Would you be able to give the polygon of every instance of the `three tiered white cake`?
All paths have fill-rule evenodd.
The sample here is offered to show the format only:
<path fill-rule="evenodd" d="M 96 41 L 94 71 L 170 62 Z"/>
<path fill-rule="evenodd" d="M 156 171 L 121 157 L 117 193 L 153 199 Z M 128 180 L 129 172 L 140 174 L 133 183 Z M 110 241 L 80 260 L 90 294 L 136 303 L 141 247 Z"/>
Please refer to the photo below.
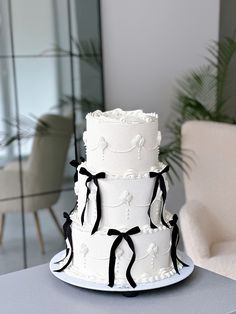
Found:
<path fill-rule="evenodd" d="M 157 281 L 175 274 L 184 264 L 177 256 L 176 249 L 179 238 L 176 214 L 173 216 L 165 210 L 165 203 L 168 186 L 166 178 L 168 167 L 158 161 L 158 157 L 161 135 L 158 129 L 158 117 L 156 113 L 146 114 L 141 110 L 131 111 L 124 111 L 119 109 L 105 112 L 96 111 L 87 115 L 87 129 L 84 133 L 84 140 L 86 148 L 87 160 L 78 166 L 75 178 L 75 192 L 78 196 L 77 208 L 70 215 L 64 214 L 66 219 L 64 230 L 67 247 L 66 256 L 60 263 L 58 271 L 65 271 L 69 274 L 88 281 L 107 284 L 111 287 L 115 285 L 123 287 L 130 285 L 134 288 L 136 284 Z"/>

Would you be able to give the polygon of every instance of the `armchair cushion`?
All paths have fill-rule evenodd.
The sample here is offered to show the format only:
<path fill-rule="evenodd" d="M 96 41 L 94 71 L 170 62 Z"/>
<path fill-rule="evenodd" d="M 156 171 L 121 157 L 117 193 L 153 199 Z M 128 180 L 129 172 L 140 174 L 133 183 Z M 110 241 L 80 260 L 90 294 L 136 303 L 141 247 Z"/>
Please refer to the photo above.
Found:
<path fill-rule="evenodd" d="M 205 258 L 210 256 L 210 248 L 213 235 L 213 230 L 209 227 L 211 226 L 207 212 L 202 203 L 193 200 L 188 202 L 184 205 L 180 211 L 180 220 L 181 230 L 184 235 L 184 239 L 183 237 L 185 247 L 189 255 L 196 261 L 200 258 Z M 188 239 L 188 241 L 184 240 Z"/>
<path fill-rule="evenodd" d="M 235 253 L 236 256 L 236 240 L 234 241 L 224 241 L 216 243 L 213 243 L 210 249 L 211 255 L 213 257 L 219 255 L 231 255 Z"/>
<path fill-rule="evenodd" d="M 191 256 L 195 264 L 199 266 L 236 280 L 236 241 L 223 241 L 213 242 L 213 239 L 218 237 L 215 234 L 217 230 L 214 226 L 205 207 L 198 201 L 193 200 L 186 203 L 182 208 L 180 212 L 180 219 L 181 229 L 184 235 L 184 243 L 187 254 Z"/>
<path fill-rule="evenodd" d="M 236 200 L 235 188 L 236 176 L 236 169 L 235 165 L 236 155 L 236 126 L 225 123 L 212 122 L 206 121 L 188 121 L 182 125 L 182 150 L 187 153 L 182 156 L 188 163 L 191 156 L 190 167 L 188 170 L 188 175 L 184 174 L 184 181 L 187 204 L 181 209 L 181 224 L 185 247 L 188 255 L 192 258 L 195 264 L 231 278 L 236 279 L 236 210 L 235 206 Z"/>
<path fill-rule="evenodd" d="M 196 264 L 199 266 L 215 272 L 224 276 L 226 276 L 232 279 L 236 280 L 236 249 L 235 251 L 236 245 L 236 241 L 233 243 L 227 243 L 221 244 L 221 243 L 213 245 L 213 246 L 211 251 L 215 254 L 209 258 L 206 258 L 201 260 Z M 230 241 L 228 242 L 232 242 L 234 241 Z"/>

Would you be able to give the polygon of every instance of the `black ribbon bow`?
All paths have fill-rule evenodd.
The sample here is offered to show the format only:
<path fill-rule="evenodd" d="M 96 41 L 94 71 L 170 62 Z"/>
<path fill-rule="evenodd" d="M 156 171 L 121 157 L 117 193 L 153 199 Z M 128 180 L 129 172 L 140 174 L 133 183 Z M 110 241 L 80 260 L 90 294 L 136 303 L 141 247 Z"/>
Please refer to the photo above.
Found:
<path fill-rule="evenodd" d="M 109 282 L 108 286 L 112 287 L 114 286 L 115 274 L 115 269 L 116 255 L 115 253 L 117 248 L 123 239 L 127 242 L 132 252 L 133 252 L 132 257 L 126 271 L 126 277 L 131 286 L 134 288 L 136 287 L 136 284 L 133 279 L 131 275 L 131 269 L 133 265 L 136 258 L 135 248 L 132 240 L 130 236 L 136 234 L 140 232 L 140 228 L 137 226 L 125 232 L 121 232 L 115 229 L 109 229 L 107 234 L 110 236 L 115 235 L 117 235 L 117 237 L 114 241 L 112 245 L 110 253 L 109 268 Z"/>
<path fill-rule="evenodd" d="M 180 236 L 179 235 L 179 229 L 177 224 L 178 218 L 178 217 L 175 213 L 172 218 L 173 219 L 169 221 L 170 225 L 173 227 L 172 234 L 171 252 L 171 256 L 174 268 L 177 273 L 180 274 L 178 268 L 177 261 L 183 265 L 183 266 L 187 267 L 190 266 L 186 264 L 182 261 L 181 261 L 177 255 L 177 244 L 178 246 Z"/>
<path fill-rule="evenodd" d="M 74 183 L 78 181 L 78 171 L 77 169 L 80 163 L 76 160 L 72 160 L 71 162 L 70 160 L 70 165 L 76 169 L 74 176 Z M 82 157 L 80 157 L 80 159 L 81 163 L 85 161 L 86 160 Z"/>
<path fill-rule="evenodd" d="M 89 195 L 91 191 L 88 185 L 92 180 L 96 186 L 97 189 L 96 194 L 96 201 L 97 213 L 97 217 L 91 234 L 94 234 L 98 229 L 99 224 L 101 219 L 101 211 L 102 213 L 101 206 L 101 199 L 100 190 L 98 182 L 98 179 L 102 179 L 106 177 L 105 172 L 101 172 L 94 175 L 89 172 L 88 170 L 83 167 L 81 167 L 79 171 L 80 174 L 85 175 L 89 178 L 86 179 L 85 185 L 87 189 L 85 206 L 84 207 L 81 216 L 81 222 L 83 226 L 84 221 L 84 217 L 87 203 L 88 201 Z"/>
<path fill-rule="evenodd" d="M 150 219 L 150 225 L 152 229 L 157 228 L 153 223 L 151 217 L 151 207 L 156 197 L 159 185 L 162 193 L 161 215 L 161 220 L 162 224 L 168 228 L 169 228 L 168 224 L 165 221 L 163 216 L 163 212 L 166 199 L 167 193 L 165 182 L 163 175 L 165 173 L 169 171 L 169 167 L 168 165 L 160 172 L 149 172 L 150 179 L 156 177 L 155 185 L 154 186 L 153 193 L 150 204 L 148 210 L 148 215 Z"/>
<path fill-rule="evenodd" d="M 68 245 L 66 249 L 66 254 L 64 258 L 56 263 L 57 264 L 65 260 L 69 254 L 70 251 L 70 255 L 68 259 L 68 260 L 63 267 L 57 270 L 54 271 L 56 272 L 60 272 L 64 270 L 71 262 L 73 258 L 73 247 L 72 234 L 71 225 L 72 221 L 70 217 L 70 215 L 74 209 L 73 209 L 69 215 L 67 212 L 62 213 L 64 214 L 63 215 L 66 220 L 64 224 L 63 223 L 64 239 L 66 240 L 68 239 L 70 247 L 69 249 Z"/>

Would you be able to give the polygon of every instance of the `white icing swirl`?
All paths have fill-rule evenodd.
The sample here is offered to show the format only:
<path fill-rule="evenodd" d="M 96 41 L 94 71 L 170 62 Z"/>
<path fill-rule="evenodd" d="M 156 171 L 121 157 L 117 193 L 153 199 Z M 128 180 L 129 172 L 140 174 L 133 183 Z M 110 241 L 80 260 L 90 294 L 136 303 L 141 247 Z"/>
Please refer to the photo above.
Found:
<path fill-rule="evenodd" d="M 158 162 L 158 165 L 150 168 L 149 171 L 141 172 L 136 171 L 133 169 L 129 169 L 123 173 L 119 174 L 112 174 L 108 172 L 106 172 L 106 178 L 115 179 L 133 179 L 148 178 L 149 176 L 149 172 L 158 172 L 162 171 L 165 167 L 166 166 L 164 163 L 160 162 Z M 79 172 L 80 167 L 84 167 L 87 168 L 87 164 L 86 161 L 79 165 L 78 170 Z M 97 173 L 95 171 L 95 170 L 90 168 L 91 169 L 87 169 L 93 174 Z M 167 191 L 168 189 L 168 183 L 166 179 Z"/>
<path fill-rule="evenodd" d="M 86 119 L 91 118 L 95 118 L 105 122 L 121 123 L 128 124 L 149 123 L 157 120 L 159 116 L 155 113 L 145 113 L 141 110 L 125 111 L 119 108 L 112 110 L 103 112 L 99 110 L 97 110 L 88 114 L 87 113 Z"/>

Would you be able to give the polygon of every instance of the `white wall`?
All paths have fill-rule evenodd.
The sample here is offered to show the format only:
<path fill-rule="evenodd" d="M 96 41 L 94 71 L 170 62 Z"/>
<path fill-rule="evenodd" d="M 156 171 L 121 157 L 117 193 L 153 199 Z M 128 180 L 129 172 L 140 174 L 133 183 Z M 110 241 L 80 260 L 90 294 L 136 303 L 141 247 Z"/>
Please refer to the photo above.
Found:
<path fill-rule="evenodd" d="M 203 63 L 209 41 L 218 39 L 219 9 L 219 0 L 206 0 L 202 1 L 190 0 L 101 0 L 103 46 L 106 108 L 110 109 L 118 107 L 125 109 L 134 109 L 141 108 L 147 111 L 154 111 L 159 114 L 160 128 L 165 139 L 164 126 L 171 112 L 171 106 L 173 105 L 176 80 L 189 70 Z M 169 194 L 168 206 L 178 210 L 184 201 L 183 185 L 178 183 L 171 190 Z"/>

